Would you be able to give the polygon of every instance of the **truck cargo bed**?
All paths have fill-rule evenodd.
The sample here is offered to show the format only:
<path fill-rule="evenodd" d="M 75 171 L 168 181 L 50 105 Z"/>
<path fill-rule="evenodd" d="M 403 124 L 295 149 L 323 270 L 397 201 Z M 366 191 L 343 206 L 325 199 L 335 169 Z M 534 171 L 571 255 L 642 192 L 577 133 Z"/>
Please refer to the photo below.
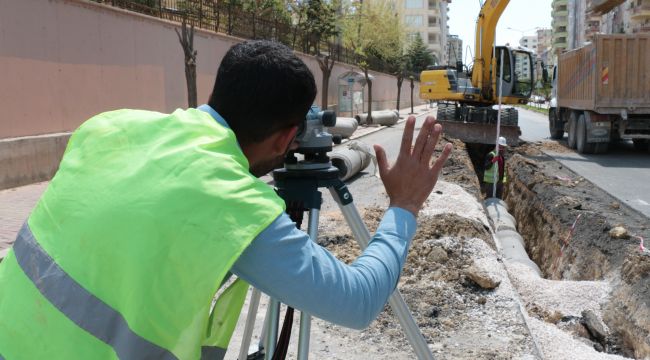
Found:
<path fill-rule="evenodd" d="M 650 114 L 650 35 L 635 34 L 634 36 L 626 35 L 597 35 L 593 43 L 578 49 L 562 54 L 559 59 L 558 74 L 558 106 L 565 108 L 593 111 L 602 114 L 620 114 L 624 111 L 630 114 Z"/>

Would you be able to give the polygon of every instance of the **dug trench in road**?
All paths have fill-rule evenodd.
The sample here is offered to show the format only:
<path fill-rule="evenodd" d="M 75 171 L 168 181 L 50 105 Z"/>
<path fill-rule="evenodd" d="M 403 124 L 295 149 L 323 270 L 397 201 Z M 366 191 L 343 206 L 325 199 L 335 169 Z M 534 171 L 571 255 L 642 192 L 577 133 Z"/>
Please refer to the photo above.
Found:
<path fill-rule="evenodd" d="M 594 312 L 602 317 L 606 332 L 591 327 L 588 313 L 572 314 L 540 308 L 533 300 L 535 293 L 528 294 L 520 290 L 529 314 L 569 330 L 575 336 L 582 337 L 593 343 L 596 348 L 606 352 L 642 359 L 650 357 L 650 251 L 644 250 L 644 239 L 650 238 L 649 219 L 618 201 L 602 190 L 543 153 L 545 144 L 527 144 L 513 149 L 507 160 L 508 181 L 504 197 L 511 214 L 517 219 L 517 229 L 525 240 L 525 246 L 530 258 L 539 266 L 545 279 L 562 281 L 565 291 L 571 291 L 570 287 L 580 287 L 593 284 L 595 292 L 607 289 Z M 475 165 L 481 161 L 481 153 L 487 150 L 480 145 L 469 145 L 469 152 Z M 513 280 L 517 286 L 516 276 Z"/>

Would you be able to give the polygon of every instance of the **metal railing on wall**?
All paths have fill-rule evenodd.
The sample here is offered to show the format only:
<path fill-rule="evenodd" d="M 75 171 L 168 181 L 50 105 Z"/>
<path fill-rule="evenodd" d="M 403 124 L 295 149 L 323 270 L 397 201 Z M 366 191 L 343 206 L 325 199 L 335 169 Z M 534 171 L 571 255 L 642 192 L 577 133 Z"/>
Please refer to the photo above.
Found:
<path fill-rule="evenodd" d="M 292 24 L 290 14 L 279 15 L 267 9 L 259 12 L 244 9 L 236 0 L 92 0 L 92 1 L 176 22 L 186 21 L 190 25 L 203 29 L 247 39 L 262 39 L 280 42 L 297 51 L 313 55 L 328 54 L 337 61 L 356 65 L 358 59 L 354 51 L 341 45 L 336 39 L 322 39 L 316 35 L 305 33 L 296 25 Z M 365 60 L 370 69 L 383 72 L 388 70 L 386 63 L 380 59 L 372 56 L 367 56 Z"/>

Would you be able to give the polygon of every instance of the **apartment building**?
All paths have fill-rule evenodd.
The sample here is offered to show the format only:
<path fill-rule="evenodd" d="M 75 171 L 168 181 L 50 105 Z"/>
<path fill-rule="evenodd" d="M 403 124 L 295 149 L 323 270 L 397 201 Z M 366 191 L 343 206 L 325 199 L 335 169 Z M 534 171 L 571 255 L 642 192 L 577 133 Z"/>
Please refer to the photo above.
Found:
<path fill-rule="evenodd" d="M 567 50 L 572 39 L 569 38 L 569 0 L 553 0 L 552 5 L 552 51 L 555 56 Z"/>
<path fill-rule="evenodd" d="M 595 34 L 614 34 L 621 33 L 627 34 L 650 33 L 650 0 L 553 0 L 553 54 L 557 55 L 564 51 L 580 47 L 593 40 Z"/>
<path fill-rule="evenodd" d="M 438 64 L 445 64 L 448 60 L 446 45 L 447 46 L 448 27 L 447 23 L 448 19 L 448 4 L 452 0 L 396 0 L 397 5 L 402 11 L 403 21 L 407 30 L 408 41 L 412 41 L 418 32 L 428 47 Z"/>
<path fill-rule="evenodd" d="M 463 42 L 458 35 L 448 35 L 447 42 L 447 57 L 449 65 L 455 66 L 457 61 L 464 62 L 463 55 Z"/>

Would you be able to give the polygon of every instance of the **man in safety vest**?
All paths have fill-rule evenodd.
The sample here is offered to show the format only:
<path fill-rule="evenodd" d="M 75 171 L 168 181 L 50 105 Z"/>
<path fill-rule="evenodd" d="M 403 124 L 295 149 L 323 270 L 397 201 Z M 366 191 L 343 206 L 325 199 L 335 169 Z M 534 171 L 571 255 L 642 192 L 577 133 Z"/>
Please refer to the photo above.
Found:
<path fill-rule="evenodd" d="M 195 109 L 177 110 L 170 114 L 126 109 L 102 113 L 88 120 L 73 133 L 57 172 L 18 235 L 13 247 L 0 266 L 0 359 L 218 359 L 224 356 L 250 284 L 289 305 L 323 319 L 351 328 L 364 328 L 378 315 L 396 285 L 416 226 L 416 215 L 433 187 L 452 147 L 447 144 L 438 160 L 430 162 L 442 128 L 427 118 L 413 144 L 415 118 L 407 119 L 399 156 L 391 167 L 381 146 L 375 146 L 380 174 L 391 203 L 367 250 L 351 265 L 344 264 L 298 229 L 285 212 L 284 201 L 258 177 L 281 165 L 285 153 L 296 146 L 294 137 L 316 95 L 315 81 L 307 66 L 284 45 L 265 41 L 249 41 L 233 46 L 222 59 L 208 104 Z M 230 283 L 213 305 L 213 297 L 232 272 L 239 279 Z"/>
<path fill-rule="evenodd" d="M 483 180 L 483 191 L 487 198 L 494 197 L 494 185 L 496 180 L 496 198 L 502 198 L 504 185 L 507 181 L 507 175 L 505 169 L 505 154 L 507 147 L 507 140 L 503 137 L 499 137 L 498 142 L 498 155 L 496 149 L 487 154 L 485 161 Z"/>

